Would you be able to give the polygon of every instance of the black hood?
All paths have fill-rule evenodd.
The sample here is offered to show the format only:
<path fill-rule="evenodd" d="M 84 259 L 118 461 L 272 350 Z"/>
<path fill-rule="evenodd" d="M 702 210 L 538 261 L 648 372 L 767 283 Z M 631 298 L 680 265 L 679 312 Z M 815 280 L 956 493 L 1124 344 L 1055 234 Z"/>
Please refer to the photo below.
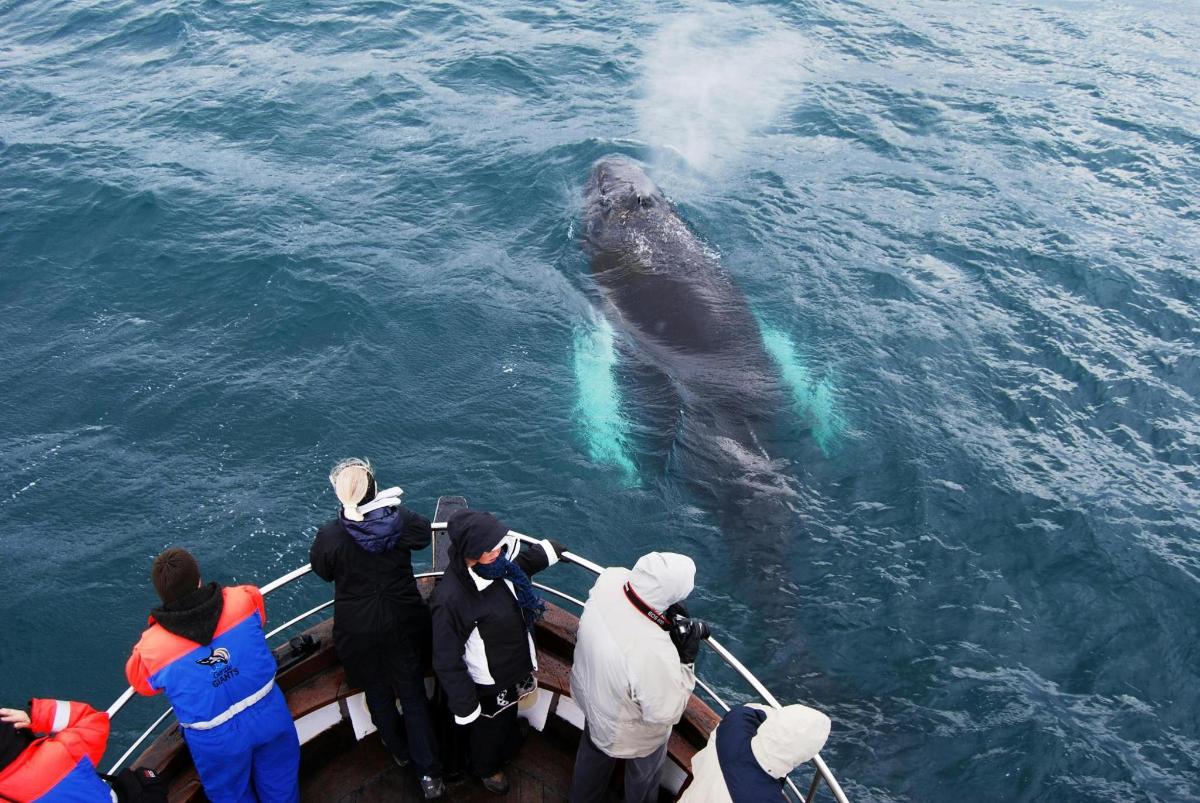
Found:
<path fill-rule="evenodd" d="M 223 609 L 223 596 L 220 585 L 215 582 L 210 582 L 178 600 L 151 611 L 152 618 L 165 629 L 174 634 L 203 645 L 209 644 L 212 640 Z"/>
<path fill-rule="evenodd" d="M 450 539 L 450 544 L 448 549 L 449 571 L 458 577 L 467 591 L 477 592 L 477 588 L 468 574 L 469 570 L 465 562 L 467 558 L 477 559 L 481 555 L 494 549 L 507 535 L 508 527 L 491 514 L 483 511 L 463 510 L 451 515 L 447 521 L 447 532 Z"/>

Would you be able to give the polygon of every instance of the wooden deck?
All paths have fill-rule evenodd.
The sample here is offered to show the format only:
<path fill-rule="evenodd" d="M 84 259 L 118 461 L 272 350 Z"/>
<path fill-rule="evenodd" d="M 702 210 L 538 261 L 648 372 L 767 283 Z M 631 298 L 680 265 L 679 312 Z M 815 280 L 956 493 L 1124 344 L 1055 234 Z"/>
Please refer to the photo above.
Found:
<path fill-rule="evenodd" d="M 376 735 L 356 743 L 348 725 L 342 725 L 328 732 L 304 748 L 301 777 L 302 803 L 416 803 L 424 800 L 413 768 L 397 768 Z M 563 803 L 567 802 L 578 731 L 552 724 L 546 733 L 530 731 L 516 760 L 506 769 L 511 785 L 509 793 L 502 798 L 489 793 L 474 779 L 465 778 L 448 783 L 442 800 L 479 803 L 503 800 L 515 803 Z M 617 803 L 622 800 L 620 792 L 620 766 L 619 762 L 607 800 Z M 661 799 L 664 803 L 673 799 L 664 793 Z"/>
<path fill-rule="evenodd" d="M 406 803 L 424 800 L 412 766 L 402 769 L 395 766 L 376 735 L 356 744 L 348 727 L 340 726 L 306 747 L 301 782 L 303 803 Z M 494 801 L 502 799 L 519 803 L 558 803 L 566 801 L 570 783 L 573 752 L 557 735 L 553 737 L 534 731 L 527 738 L 515 763 L 506 769 L 512 786 L 507 796 L 500 798 L 489 793 L 474 779 L 464 779 L 448 784 L 443 801 Z"/>

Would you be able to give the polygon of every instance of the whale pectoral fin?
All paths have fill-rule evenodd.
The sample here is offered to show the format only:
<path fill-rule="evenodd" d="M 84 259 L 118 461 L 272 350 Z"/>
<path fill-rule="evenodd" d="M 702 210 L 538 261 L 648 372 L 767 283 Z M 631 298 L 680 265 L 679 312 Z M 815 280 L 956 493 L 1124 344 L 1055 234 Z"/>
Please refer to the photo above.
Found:
<path fill-rule="evenodd" d="M 813 434 L 823 453 L 828 456 L 836 446 L 837 441 L 846 428 L 846 422 L 837 407 L 835 399 L 835 388 L 828 377 L 823 377 L 814 387 L 810 402 L 813 422 Z"/>
<path fill-rule="evenodd" d="M 576 329 L 573 343 L 574 369 L 578 392 L 576 410 L 578 425 L 591 459 L 598 463 L 615 466 L 621 470 L 626 485 L 638 485 L 638 471 L 629 447 L 631 426 L 622 411 L 621 396 L 615 373 L 617 355 L 615 331 L 605 318 L 597 318 L 593 327 Z"/>
<path fill-rule="evenodd" d="M 801 356 L 793 340 L 784 332 L 767 325 L 760 320 L 760 328 L 765 348 L 777 365 L 783 383 L 789 392 L 794 411 L 810 423 L 814 439 L 825 456 L 831 455 L 846 427 L 846 422 L 839 409 L 836 389 L 828 376 L 816 378 Z"/>

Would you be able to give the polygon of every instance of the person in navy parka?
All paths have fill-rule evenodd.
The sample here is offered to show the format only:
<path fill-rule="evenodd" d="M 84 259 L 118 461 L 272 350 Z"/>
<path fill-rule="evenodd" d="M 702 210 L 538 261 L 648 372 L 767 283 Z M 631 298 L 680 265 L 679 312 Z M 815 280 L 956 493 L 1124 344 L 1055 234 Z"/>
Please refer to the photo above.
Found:
<path fill-rule="evenodd" d="M 783 791 L 785 777 L 797 766 L 812 759 L 824 745 L 830 732 L 831 722 L 825 714 L 803 705 L 793 705 L 777 708 L 754 704 L 736 706 L 727 713 L 710 735 L 707 745 L 692 758 L 692 781 L 679 798 L 679 803 L 783 803 L 789 799 Z"/>
<path fill-rule="evenodd" d="M 283 694 L 275 682 L 277 664 L 264 636 L 266 619 L 262 593 L 253 586 L 223 587 L 216 583 L 201 584 L 199 568 L 192 554 L 177 548 L 165 551 L 155 560 L 150 577 L 164 605 L 152 611 L 149 622 L 126 665 L 126 676 L 137 693 L 149 695 L 165 692 L 174 710 L 204 790 L 212 803 L 293 803 L 299 800 L 299 740 Z"/>

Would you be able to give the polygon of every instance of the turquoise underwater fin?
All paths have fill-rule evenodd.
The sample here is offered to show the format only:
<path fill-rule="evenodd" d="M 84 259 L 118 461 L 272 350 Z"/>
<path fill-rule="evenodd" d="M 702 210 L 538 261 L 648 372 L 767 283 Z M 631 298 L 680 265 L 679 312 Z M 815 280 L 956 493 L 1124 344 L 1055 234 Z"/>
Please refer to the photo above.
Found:
<path fill-rule="evenodd" d="M 592 328 L 582 327 L 576 330 L 573 343 L 575 376 L 578 389 L 576 408 L 579 427 L 591 459 L 598 463 L 615 466 L 621 470 L 624 484 L 631 487 L 639 484 L 637 467 L 630 455 L 630 424 L 621 411 L 621 396 L 615 373 L 617 358 L 615 333 L 610 323 L 604 318 L 597 318 Z"/>
<path fill-rule="evenodd" d="M 846 428 L 846 421 L 838 409 L 835 387 L 827 375 L 817 379 L 804 361 L 793 340 L 784 332 L 768 325 L 760 319 L 760 327 L 765 348 L 779 368 L 783 383 L 790 393 L 795 412 L 811 424 L 813 436 L 822 452 L 828 457 L 836 448 L 837 443 Z"/>

